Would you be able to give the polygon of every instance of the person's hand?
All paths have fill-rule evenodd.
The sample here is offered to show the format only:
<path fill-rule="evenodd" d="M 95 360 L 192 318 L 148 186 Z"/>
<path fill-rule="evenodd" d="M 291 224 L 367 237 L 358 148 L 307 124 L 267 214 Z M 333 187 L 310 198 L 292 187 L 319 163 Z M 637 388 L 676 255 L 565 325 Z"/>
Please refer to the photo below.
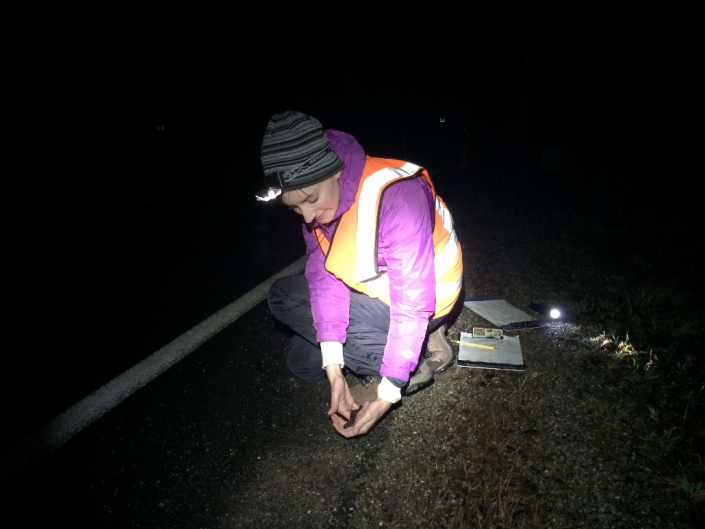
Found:
<path fill-rule="evenodd" d="M 337 414 L 349 419 L 352 410 L 359 408 L 351 394 L 345 378 L 342 373 L 342 369 L 337 365 L 331 365 L 326 368 L 326 375 L 329 381 L 331 390 L 331 404 L 327 413 L 329 417 L 333 416 Z"/>
<path fill-rule="evenodd" d="M 391 407 L 392 403 L 383 399 L 377 398 L 376 400 L 365 402 L 361 408 L 350 418 L 353 420 L 346 420 L 335 414 L 331 415 L 333 426 L 338 433 L 347 438 L 353 437 L 366 434 L 381 418 Z"/>

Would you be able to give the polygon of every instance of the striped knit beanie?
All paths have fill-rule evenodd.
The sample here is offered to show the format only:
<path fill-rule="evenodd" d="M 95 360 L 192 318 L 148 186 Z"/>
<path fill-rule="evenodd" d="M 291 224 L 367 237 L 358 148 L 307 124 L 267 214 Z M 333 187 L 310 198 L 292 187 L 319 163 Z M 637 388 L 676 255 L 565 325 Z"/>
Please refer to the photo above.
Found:
<path fill-rule="evenodd" d="M 342 162 L 335 152 L 325 133 L 321 124 L 316 118 L 300 112 L 286 111 L 273 115 L 266 128 L 261 148 L 261 160 L 265 178 L 265 186 L 277 195 L 283 190 L 290 190 L 309 186 L 320 182 L 332 176 L 342 168 Z"/>

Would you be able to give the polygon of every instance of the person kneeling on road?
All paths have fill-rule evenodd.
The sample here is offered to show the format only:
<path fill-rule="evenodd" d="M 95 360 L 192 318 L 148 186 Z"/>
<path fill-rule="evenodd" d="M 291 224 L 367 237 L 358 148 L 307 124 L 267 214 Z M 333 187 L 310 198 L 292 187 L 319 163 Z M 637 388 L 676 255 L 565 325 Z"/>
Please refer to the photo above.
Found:
<path fill-rule="evenodd" d="M 269 291 L 268 305 L 272 315 L 294 331 L 287 357 L 288 367 L 297 378 L 310 381 L 328 379 L 332 398 L 328 414 L 336 431 L 347 438 L 367 433 L 404 394 L 409 394 L 430 384 L 436 375 L 452 365 L 455 351 L 446 335 L 448 318 L 462 302 L 463 280 L 462 253 L 447 206 L 437 194 L 426 169 L 409 162 L 368 156 L 354 137 L 344 132 L 324 128 L 316 118 L 294 110 L 274 114 L 266 128 L 260 151 L 266 189 L 257 199 L 264 201 L 275 199 L 303 217 L 302 229 L 307 251 L 306 272 L 276 280 Z M 360 406 L 354 401 L 344 373 L 351 372 L 360 378 L 378 378 L 377 398 Z"/>

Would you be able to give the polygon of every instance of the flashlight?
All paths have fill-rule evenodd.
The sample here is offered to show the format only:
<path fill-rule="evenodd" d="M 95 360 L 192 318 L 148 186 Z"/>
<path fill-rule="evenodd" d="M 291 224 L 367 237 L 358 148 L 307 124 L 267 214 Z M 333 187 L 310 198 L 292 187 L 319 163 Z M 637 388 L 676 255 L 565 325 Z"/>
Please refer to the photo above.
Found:
<path fill-rule="evenodd" d="M 562 314 L 561 310 L 556 307 L 549 307 L 544 304 L 532 302 L 530 305 L 530 309 L 540 314 L 545 317 L 549 317 L 551 319 L 556 320 L 561 318 Z"/>

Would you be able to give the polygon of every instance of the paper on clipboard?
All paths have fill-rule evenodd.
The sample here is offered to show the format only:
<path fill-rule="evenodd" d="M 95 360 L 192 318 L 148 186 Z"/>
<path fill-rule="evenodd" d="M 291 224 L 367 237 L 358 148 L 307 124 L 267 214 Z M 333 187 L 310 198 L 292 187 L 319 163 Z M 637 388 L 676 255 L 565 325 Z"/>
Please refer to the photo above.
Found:
<path fill-rule="evenodd" d="M 535 320 L 528 314 L 515 307 L 502 299 L 496 299 L 477 298 L 473 299 L 466 299 L 463 305 L 476 313 L 483 318 L 504 330 L 515 330 L 548 326 L 547 322 L 539 320 Z"/>

